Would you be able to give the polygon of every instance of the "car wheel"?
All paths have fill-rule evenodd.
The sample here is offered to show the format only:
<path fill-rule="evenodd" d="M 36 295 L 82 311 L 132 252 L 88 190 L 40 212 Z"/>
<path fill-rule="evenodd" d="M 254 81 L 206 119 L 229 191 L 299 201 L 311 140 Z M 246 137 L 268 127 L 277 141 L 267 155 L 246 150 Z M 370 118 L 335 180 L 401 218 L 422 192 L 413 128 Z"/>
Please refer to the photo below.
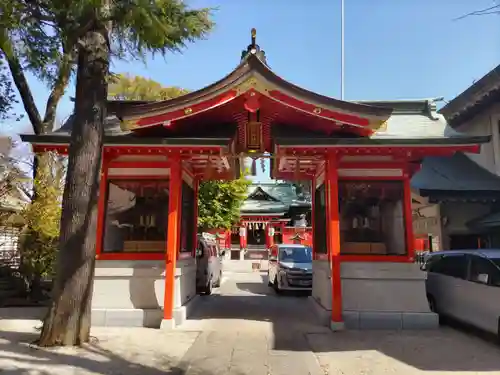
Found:
<path fill-rule="evenodd" d="M 275 290 L 276 294 L 281 294 L 282 292 L 282 290 L 280 289 L 277 276 L 276 276 L 274 280 L 273 286 L 274 288 L 274 292 Z"/>
<path fill-rule="evenodd" d="M 222 276 L 222 271 L 221 273 L 220 271 L 219 276 L 214 286 L 214 287 L 218 287 L 217 288 L 221 286 Z"/>
<path fill-rule="evenodd" d="M 497 344 L 500 345 L 500 317 L 498 318 L 497 331 Z"/>
<path fill-rule="evenodd" d="M 439 312 L 438 307 L 436 301 L 434 297 L 430 295 L 427 296 L 430 310 L 436 314 L 438 315 L 439 323 L 440 325 L 444 323 L 444 319 L 442 315 Z"/>
<path fill-rule="evenodd" d="M 427 297 L 430 310 L 435 313 L 439 313 L 437 311 L 436 303 L 434 297 L 430 296 Z"/>
<path fill-rule="evenodd" d="M 211 295 L 213 291 L 213 282 L 211 278 L 208 282 L 208 283 L 205 288 L 205 295 Z"/>

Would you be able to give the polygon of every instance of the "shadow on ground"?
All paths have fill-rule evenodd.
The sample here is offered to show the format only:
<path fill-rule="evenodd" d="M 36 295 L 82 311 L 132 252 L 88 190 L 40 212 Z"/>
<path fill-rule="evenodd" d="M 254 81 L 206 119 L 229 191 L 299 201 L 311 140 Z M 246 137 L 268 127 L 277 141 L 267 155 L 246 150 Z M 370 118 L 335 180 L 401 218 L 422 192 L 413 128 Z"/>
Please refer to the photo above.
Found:
<path fill-rule="evenodd" d="M 132 353 L 132 360 L 127 359 L 105 348 L 98 343 L 88 344 L 81 348 L 58 348 L 46 349 L 34 347 L 30 345 L 39 335 L 34 333 L 0 332 L 0 374 L 5 375 L 35 375 L 86 374 L 157 375 L 182 375 L 186 374 L 207 375 L 217 375 L 203 369 L 204 367 L 194 368 L 192 364 L 182 362 L 177 359 L 164 356 L 150 360 L 146 365 L 139 360 L 142 353 Z"/>
<path fill-rule="evenodd" d="M 297 295 L 277 295 L 267 284 L 267 275 L 261 273 L 262 283 L 240 282 L 235 283 L 238 289 L 249 294 L 235 293 L 213 295 L 201 299 L 199 306 L 189 319 L 239 319 L 271 323 L 273 335 L 272 350 L 297 352 L 314 351 L 320 358 L 322 355 L 339 359 L 346 358 L 353 360 L 353 352 L 360 359 L 365 356 L 369 364 L 373 359 L 373 353 L 377 352 L 380 357 L 386 356 L 418 369 L 428 371 L 500 371 L 500 347 L 475 336 L 446 327 L 437 330 L 423 331 L 354 331 L 332 332 L 327 328 L 317 323 L 317 318 L 303 292 Z"/>

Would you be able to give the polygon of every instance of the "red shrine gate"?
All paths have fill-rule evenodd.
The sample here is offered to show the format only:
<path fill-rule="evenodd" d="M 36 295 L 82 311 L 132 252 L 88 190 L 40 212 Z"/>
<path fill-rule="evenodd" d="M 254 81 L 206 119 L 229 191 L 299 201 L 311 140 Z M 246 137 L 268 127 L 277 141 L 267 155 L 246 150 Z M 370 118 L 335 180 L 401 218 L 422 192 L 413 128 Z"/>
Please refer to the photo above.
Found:
<path fill-rule="evenodd" d="M 271 157 L 271 177 L 283 180 L 313 180 L 314 286 L 313 295 L 320 311 L 326 312 L 333 328 L 339 328 L 345 322 L 354 327 L 370 312 L 398 311 L 395 318 L 410 321 L 412 314 L 425 314 L 431 325 L 437 321 L 427 308 L 422 277 L 414 272 L 410 180 L 426 155 L 450 155 L 458 151 L 477 152 L 483 139 L 476 138 L 417 135 L 407 137 L 409 124 L 439 128 L 443 122 L 431 119 L 432 103 L 427 101 L 374 103 L 347 102 L 316 94 L 289 83 L 270 70 L 253 34 L 252 41 L 237 68 L 221 80 L 205 88 L 168 101 L 142 103 L 121 101 L 109 101 L 99 200 L 97 242 L 97 264 L 93 304 L 94 324 L 116 324 L 109 316 L 119 316 L 130 325 L 141 324 L 171 326 L 182 321 L 185 308 L 193 297 L 193 274 L 196 219 L 196 198 L 199 181 L 210 179 L 232 179 L 240 174 L 244 157 Z M 62 129 L 50 135 L 22 135 L 23 140 L 33 143 L 34 152 L 53 151 L 67 154 L 71 127 L 71 119 Z M 148 277 L 157 296 L 149 300 L 143 289 Z M 128 310 L 142 311 L 140 318 Z"/>

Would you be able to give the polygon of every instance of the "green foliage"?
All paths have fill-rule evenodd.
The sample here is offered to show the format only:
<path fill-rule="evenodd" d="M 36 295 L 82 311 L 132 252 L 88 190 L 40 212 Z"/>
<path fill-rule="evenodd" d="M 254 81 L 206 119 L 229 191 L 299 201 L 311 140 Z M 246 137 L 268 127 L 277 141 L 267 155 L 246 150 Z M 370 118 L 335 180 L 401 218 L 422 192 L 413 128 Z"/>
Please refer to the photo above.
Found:
<path fill-rule="evenodd" d="M 167 87 L 163 86 L 159 83 L 153 80 L 138 76 L 133 76 L 121 74 L 111 77 L 108 89 L 108 96 L 110 99 L 121 100 L 155 101 L 172 99 L 188 93 L 188 90 L 173 86 Z"/>
<path fill-rule="evenodd" d="M 2 58 L 0 53 L 0 121 L 10 118 L 12 114 L 11 113 L 13 106 L 17 102 L 10 78 L 8 74 L 4 59 Z"/>
<path fill-rule="evenodd" d="M 229 229 L 240 220 L 240 208 L 247 195 L 247 189 L 251 182 L 243 177 L 239 179 L 231 181 L 208 181 L 200 183 L 198 199 L 198 227 L 204 230 L 222 228 Z"/>
<path fill-rule="evenodd" d="M 55 259 L 58 245 L 61 213 L 61 200 L 63 189 L 64 165 L 59 157 L 50 153 L 38 156 L 40 165 L 37 176 L 33 183 L 37 193 L 37 198 L 30 203 L 23 212 L 25 227 L 21 249 L 22 274 L 28 279 L 28 283 L 34 282 L 42 277 L 53 275 Z"/>

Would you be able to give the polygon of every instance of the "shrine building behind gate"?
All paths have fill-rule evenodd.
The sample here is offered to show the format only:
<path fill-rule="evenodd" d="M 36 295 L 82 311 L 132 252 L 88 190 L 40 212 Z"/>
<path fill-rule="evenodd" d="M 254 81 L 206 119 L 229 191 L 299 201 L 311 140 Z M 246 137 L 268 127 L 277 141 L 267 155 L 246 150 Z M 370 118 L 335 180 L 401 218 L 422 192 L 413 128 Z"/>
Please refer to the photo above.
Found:
<path fill-rule="evenodd" d="M 168 101 L 150 102 L 109 101 L 99 197 L 96 261 L 92 315 L 94 325 L 137 325 L 171 327 L 181 323 L 194 305 L 190 303 L 195 296 L 196 195 L 200 181 L 211 179 L 234 179 L 240 174 L 244 158 L 271 158 L 271 178 L 282 180 L 312 180 L 312 216 L 314 261 L 313 268 L 313 295 L 311 305 L 331 328 L 429 328 L 437 325 L 437 317 L 429 311 L 424 288 L 424 275 L 414 263 L 410 181 L 424 157 L 453 155 L 457 151 L 476 152 L 487 137 L 468 137 L 449 130 L 443 117 L 437 114 L 433 100 L 370 102 L 342 101 L 314 93 L 289 83 L 271 70 L 253 34 L 251 43 L 243 54 L 240 64 L 224 78 L 202 89 Z M 60 129 L 48 135 L 23 135 L 22 139 L 32 144 L 35 152 L 52 151 L 67 154 L 73 118 Z"/>

